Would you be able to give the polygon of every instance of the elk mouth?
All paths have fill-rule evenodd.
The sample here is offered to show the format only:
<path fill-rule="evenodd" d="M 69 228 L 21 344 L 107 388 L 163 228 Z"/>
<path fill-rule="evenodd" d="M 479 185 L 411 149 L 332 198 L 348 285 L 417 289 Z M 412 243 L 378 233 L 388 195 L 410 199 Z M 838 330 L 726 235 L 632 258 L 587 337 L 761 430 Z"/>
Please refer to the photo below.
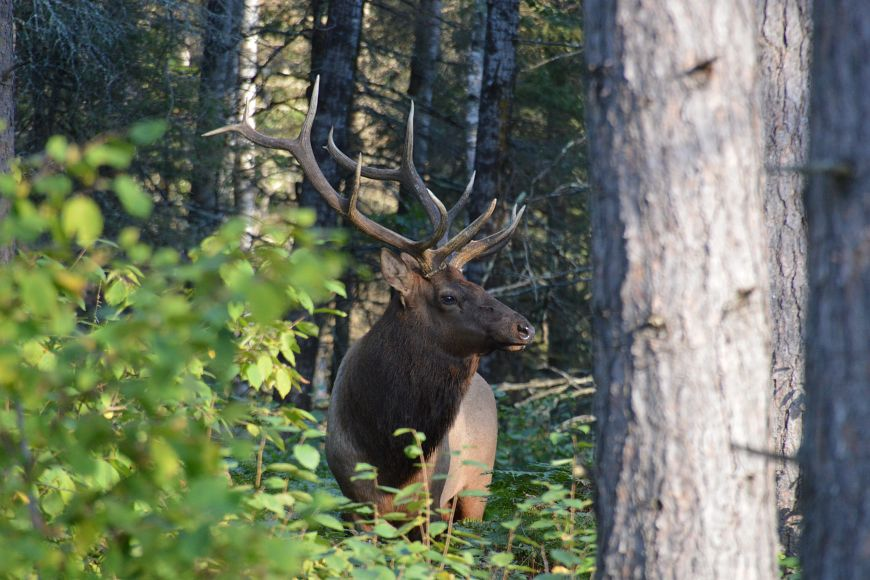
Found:
<path fill-rule="evenodd" d="M 517 352 L 521 351 L 525 349 L 528 343 L 509 343 L 500 346 L 499 350 L 511 352 Z"/>

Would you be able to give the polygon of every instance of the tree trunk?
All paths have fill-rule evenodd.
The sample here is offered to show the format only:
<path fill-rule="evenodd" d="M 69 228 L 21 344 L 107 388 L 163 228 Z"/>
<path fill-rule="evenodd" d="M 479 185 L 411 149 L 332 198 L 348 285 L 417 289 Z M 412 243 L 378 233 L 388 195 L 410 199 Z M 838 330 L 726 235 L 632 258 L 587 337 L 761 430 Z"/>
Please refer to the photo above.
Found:
<path fill-rule="evenodd" d="M 809 304 L 807 322 L 807 347 L 805 436 L 801 456 L 803 473 L 802 502 L 805 518 L 802 558 L 805 578 L 870 578 L 870 361 L 870 137 L 870 14 L 865 3 L 857 0 L 831 0 L 813 2 L 813 46 L 808 186 L 805 200 L 809 239 L 808 250 Z"/>
<path fill-rule="evenodd" d="M 203 53 L 200 69 L 199 110 L 197 134 L 225 125 L 231 120 L 237 99 L 240 32 L 244 4 L 243 0 L 208 0 L 206 7 L 206 18 L 203 40 Z M 222 140 L 198 139 L 196 145 L 196 160 L 193 170 L 191 185 L 191 198 L 194 206 L 191 219 L 194 230 L 194 240 L 204 237 L 219 223 L 221 204 L 219 192 L 219 185 L 226 173 L 229 150 Z"/>
<path fill-rule="evenodd" d="M 312 7 L 315 21 L 311 53 L 311 79 L 320 74 L 320 88 L 318 109 L 312 131 L 312 141 L 315 155 L 325 177 L 334 187 L 338 187 L 341 176 L 339 168 L 324 148 L 330 128 L 334 129 L 334 140 L 339 148 L 348 152 L 350 118 L 352 107 L 362 22 L 363 0 L 329 0 L 327 9 L 325 0 L 313 0 Z M 300 205 L 314 208 L 317 213 L 317 224 L 322 227 L 336 227 L 339 218 L 306 179 L 301 190 Z M 297 358 L 297 371 L 304 377 L 310 379 L 314 376 L 319 348 L 319 339 L 312 337 L 300 343 L 300 352 Z M 313 385 L 307 385 L 303 392 L 294 392 L 292 396 L 294 404 L 303 408 L 310 408 Z M 327 13 L 327 20 L 324 25 L 320 19 L 325 9 Z M 323 324 L 324 319 L 321 315 L 314 320 L 319 325 Z"/>
<path fill-rule="evenodd" d="M 789 0 L 785 1 L 757 0 L 758 20 L 760 31 L 760 56 L 766 175 L 764 206 L 768 244 L 770 287 L 770 313 L 772 324 L 772 349 L 771 374 L 774 408 L 772 447 L 776 453 L 787 458 L 796 458 L 800 446 L 804 403 L 804 332 L 806 309 L 806 229 L 803 202 L 804 175 L 792 168 L 804 165 L 808 141 L 807 120 L 809 97 L 809 60 L 810 26 L 809 0 Z M 800 520 L 796 509 L 799 472 L 797 462 L 785 459 L 776 463 L 776 490 L 781 546 L 788 556 L 797 556 Z"/>
<path fill-rule="evenodd" d="M 0 173 L 5 172 L 14 156 L 14 125 L 15 115 L 14 80 L 14 30 L 12 0 L 0 0 Z M 12 257 L 13 250 L 11 246 L 0 246 L 0 263 L 8 262 Z M 8 199 L 0 199 L 0 222 L 6 216 L 9 209 Z"/>
<path fill-rule="evenodd" d="M 255 128 L 254 113 L 256 109 L 256 99 L 257 89 L 254 81 L 258 68 L 258 37 L 256 30 L 259 20 L 259 0 L 244 0 L 244 10 L 242 20 L 242 42 L 239 54 L 239 96 L 237 107 L 240 117 L 247 118 L 250 125 Z M 257 187 L 254 147 L 247 139 L 239 139 L 234 135 L 234 149 L 235 153 L 233 178 L 234 203 L 236 212 L 247 219 L 249 233 L 254 233 L 255 226 Z"/>
<path fill-rule="evenodd" d="M 516 73 L 516 44 L 519 21 L 519 0 L 487 0 L 486 34 L 475 161 L 476 180 L 469 206 L 471 218 L 483 213 L 493 197 L 508 198 L 511 174 L 509 160 L 509 140 Z M 482 282 L 486 271 L 486 259 L 468 264 L 466 275 L 471 281 Z M 492 233 L 493 225 L 488 224 L 483 233 Z"/>
<path fill-rule="evenodd" d="M 776 578 L 776 534 L 772 469 L 763 453 L 769 439 L 769 324 L 767 318 L 768 289 L 762 221 L 760 119 L 756 96 L 757 50 L 753 4 L 748 0 L 726 3 L 648 0 L 632 4 L 590 0 L 585 4 L 589 79 L 588 129 L 591 143 L 593 292 L 596 404 L 598 423 L 597 456 L 598 576 L 604 578 Z"/>
<path fill-rule="evenodd" d="M 466 133 L 466 170 L 469 177 L 474 172 L 480 108 L 481 89 L 483 73 L 484 49 L 487 15 L 486 0 L 473 0 L 473 19 L 471 25 L 471 38 L 467 60 L 466 86 L 467 95 L 465 119 Z"/>
<path fill-rule="evenodd" d="M 410 81 L 407 93 L 416 103 L 414 157 L 415 164 L 419 171 L 425 172 L 429 157 L 429 144 L 431 128 L 431 115 L 434 87 L 437 76 L 437 62 L 440 50 L 441 30 L 441 0 L 420 0 L 416 17 L 415 30 L 415 41 L 411 60 Z"/>

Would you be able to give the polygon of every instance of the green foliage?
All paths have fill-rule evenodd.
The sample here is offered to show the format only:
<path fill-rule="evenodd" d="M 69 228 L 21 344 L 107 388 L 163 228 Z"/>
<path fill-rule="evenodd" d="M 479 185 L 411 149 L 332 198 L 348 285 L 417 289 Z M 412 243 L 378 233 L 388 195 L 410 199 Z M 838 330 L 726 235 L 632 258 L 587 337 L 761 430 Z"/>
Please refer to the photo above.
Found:
<path fill-rule="evenodd" d="M 231 219 L 187 255 L 141 242 L 138 229 L 125 228 L 113 239 L 103 238 L 104 218 L 92 195 L 112 192 L 133 217 L 148 217 L 153 201 L 124 170 L 139 146 L 161 136 L 159 123 L 135 126 L 124 138 L 105 139 L 83 147 L 52 137 L 43 153 L 18 164 L 0 178 L 0 193 L 10 201 L 10 212 L 0 224 L 0 244 L 16 243 L 15 259 L 0 266 L 0 543 L 0 576 L 76 577 L 85 576 L 180 578 L 195 575 L 235 577 L 431 577 L 590 573 L 593 541 L 587 500 L 579 499 L 576 477 L 564 466 L 546 466 L 539 471 L 496 473 L 489 522 L 449 527 L 430 506 L 429 491 L 417 483 L 396 491 L 396 504 L 417 516 L 373 513 L 371 506 L 350 504 L 340 494 L 324 465 L 317 417 L 291 406 L 276 407 L 269 396 L 273 390 L 285 395 L 303 380 L 292 366 L 301 341 L 318 331 L 310 320 L 319 303 L 345 291 L 338 281 L 344 259 L 333 248 L 305 228 L 312 222 L 309 212 L 289 211 L 265 221 L 255 244 L 244 248 L 245 222 Z M 338 512 L 346 509 L 370 524 L 366 530 L 352 533 Z M 423 434 L 399 430 L 414 437 L 408 456 L 420 457 Z M 376 478 L 373 467 L 360 465 L 358 478 Z"/>

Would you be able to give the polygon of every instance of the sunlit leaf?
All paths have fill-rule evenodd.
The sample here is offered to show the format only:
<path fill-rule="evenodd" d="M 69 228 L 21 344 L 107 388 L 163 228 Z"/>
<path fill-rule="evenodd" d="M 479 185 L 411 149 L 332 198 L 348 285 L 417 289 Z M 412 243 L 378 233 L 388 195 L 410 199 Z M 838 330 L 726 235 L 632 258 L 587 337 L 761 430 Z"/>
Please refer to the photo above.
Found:
<path fill-rule="evenodd" d="M 99 237 L 103 230 L 103 218 L 98 206 L 92 199 L 79 195 L 68 200 L 63 207 L 61 217 L 61 223 L 64 231 L 70 238 L 74 236 L 79 244 L 85 247 L 90 246 Z"/>
<path fill-rule="evenodd" d="M 125 210 L 130 214 L 136 217 L 147 218 L 151 213 L 153 206 L 153 202 L 149 195 L 145 193 L 134 179 L 126 175 L 118 175 L 113 182 L 113 189 L 117 194 Z"/>
<path fill-rule="evenodd" d="M 293 447 L 293 454 L 297 461 L 304 467 L 310 470 L 315 470 L 319 463 L 320 459 L 320 454 L 313 446 L 306 444 L 300 444 Z"/>

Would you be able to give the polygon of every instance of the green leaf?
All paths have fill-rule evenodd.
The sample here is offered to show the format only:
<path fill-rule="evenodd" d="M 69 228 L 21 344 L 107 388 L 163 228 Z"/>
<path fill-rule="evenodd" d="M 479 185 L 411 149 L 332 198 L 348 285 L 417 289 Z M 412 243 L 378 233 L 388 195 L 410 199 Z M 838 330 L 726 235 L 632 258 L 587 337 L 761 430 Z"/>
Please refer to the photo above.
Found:
<path fill-rule="evenodd" d="M 273 366 L 272 360 L 270 356 L 266 354 L 261 354 L 257 359 L 257 366 L 263 379 L 264 380 L 272 374 Z"/>
<path fill-rule="evenodd" d="M 84 247 L 88 247 L 95 242 L 103 231 L 103 218 L 98 206 L 92 199 L 79 195 L 67 201 L 64 205 L 61 214 L 61 223 L 63 231 L 70 237 L 75 236 L 79 244 Z"/>
<path fill-rule="evenodd" d="M 309 337 L 317 336 L 319 329 L 317 325 L 312 322 L 308 321 L 301 321 L 296 324 L 296 329 L 300 332 Z"/>
<path fill-rule="evenodd" d="M 490 556 L 490 560 L 493 565 L 500 567 L 506 567 L 512 562 L 514 557 L 512 553 L 506 552 L 498 552 L 500 553 L 495 553 Z"/>
<path fill-rule="evenodd" d="M 324 282 L 324 286 L 329 290 L 342 297 L 347 298 L 346 288 L 342 281 L 335 280 L 328 280 Z"/>
<path fill-rule="evenodd" d="M 282 398 L 286 398 L 290 392 L 292 383 L 288 372 L 283 368 L 279 367 L 275 372 L 275 387 Z"/>
<path fill-rule="evenodd" d="M 429 527 L 429 532 L 431 537 L 435 537 L 447 530 L 448 526 L 446 522 L 439 521 L 437 522 L 432 522 Z"/>
<path fill-rule="evenodd" d="M 139 122 L 133 125 L 128 134 L 131 141 L 137 145 L 149 145 L 160 139 L 165 133 L 167 129 L 167 122 L 162 119 L 153 119 Z"/>
<path fill-rule="evenodd" d="M 228 302 L 227 308 L 230 319 L 234 321 L 239 319 L 243 315 L 245 308 L 245 304 L 238 302 Z"/>
<path fill-rule="evenodd" d="M 246 367 L 244 371 L 244 375 L 246 379 L 249 383 L 252 388 L 257 389 L 262 385 L 264 378 L 258 366 L 259 365 L 251 364 Z"/>
<path fill-rule="evenodd" d="M 38 270 L 23 274 L 19 280 L 20 286 L 21 298 L 25 304 L 34 315 L 50 315 L 57 311 L 57 301 L 58 297 L 56 289 L 48 273 L 43 270 Z"/>
<path fill-rule="evenodd" d="M 49 175 L 39 178 L 33 182 L 33 188 L 38 192 L 50 196 L 67 197 L 72 191 L 72 182 L 66 175 L 58 174 L 53 175 Z"/>
<path fill-rule="evenodd" d="M 126 169 L 130 164 L 132 160 L 134 152 L 134 148 L 128 144 L 115 142 L 116 143 L 105 143 L 93 145 L 87 148 L 85 152 L 85 159 L 87 163 L 94 167 L 107 166 L 119 169 Z"/>
<path fill-rule="evenodd" d="M 153 208 L 153 201 L 141 188 L 137 182 L 131 177 L 127 175 L 118 175 L 113 182 L 113 187 L 126 211 L 130 214 L 136 217 L 145 218 L 149 217 Z"/>
<path fill-rule="evenodd" d="M 386 522 L 380 522 L 374 526 L 372 531 L 377 535 L 381 537 L 389 539 L 394 538 L 398 536 L 398 531 L 395 527 L 390 524 Z"/>
<path fill-rule="evenodd" d="M 581 558 L 569 551 L 560 549 L 553 549 L 551 552 L 552 557 L 556 560 L 568 566 L 575 566 L 580 564 L 584 561 Z"/>
<path fill-rule="evenodd" d="M 297 290 L 296 297 L 300 304 L 309 314 L 313 314 L 314 304 L 310 296 L 306 293 L 300 290 Z"/>
<path fill-rule="evenodd" d="M 314 515 L 312 519 L 322 526 L 338 531 L 343 531 L 344 528 L 340 521 L 333 516 L 327 514 L 319 513 Z"/>
<path fill-rule="evenodd" d="M 119 280 L 116 280 L 110 284 L 104 294 L 104 297 L 107 303 L 113 306 L 121 304 L 127 297 L 129 293 L 129 289 L 125 283 Z"/>
<path fill-rule="evenodd" d="M 293 451 L 294 456 L 299 463 L 304 467 L 310 470 L 315 470 L 319 463 L 320 459 L 320 454 L 313 446 L 306 444 L 299 444 L 294 446 Z"/>
<path fill-rule="evenodd" d="M 280 341 L 280 353 L 286 358 L 288 363 L 292 366 L 295 366 L 295 353 L 299 347 L 298 347 L 295 335 L 291 332 L 283 332 L 280 336 L 279 343 Z"/>
<path fill-rule="evenodd" d="M 66 137 L 59 135 L 54 135 L 48 139 L 45 148 L 46 154 L 55 161 L 62 164 L 66 158 L 68 143 Z"/>

